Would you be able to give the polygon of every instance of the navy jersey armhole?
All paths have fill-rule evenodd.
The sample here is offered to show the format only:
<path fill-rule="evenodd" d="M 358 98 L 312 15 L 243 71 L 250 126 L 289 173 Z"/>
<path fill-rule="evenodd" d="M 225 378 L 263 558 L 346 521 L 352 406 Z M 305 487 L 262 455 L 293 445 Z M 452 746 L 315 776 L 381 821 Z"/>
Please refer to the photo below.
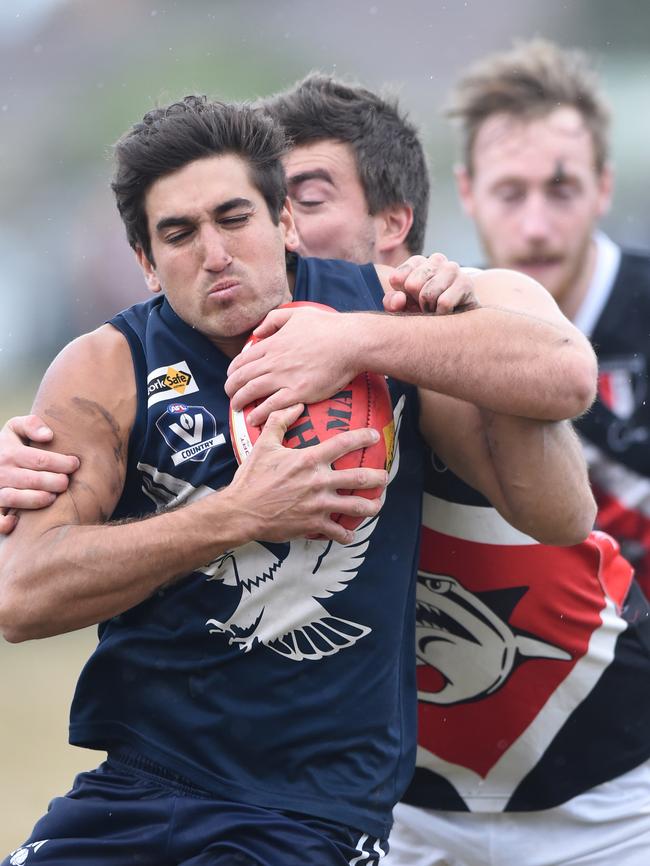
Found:
<path fill-rule="evenodd" d="M 371 263 L 359 266 L 359 268 L 369 291 L 379 310 L 383 310 L 383 302 L 384 290 L 379 278 L 374 264 Z"/>
<path fill-rule="evenodd" d="M 147 374 L 147 366 L 143 347 L 140 338 L 124 317 L 116 316 L 109 323 L 123 334 L 129 346 L 133 365 L 136 384 L 136 413 L 133 427 L 130 434 L 128 444 L 128 458 L 129 464 L 136 463 L 142 448 L 147 424 L 147 394 L 146 390 Z"/>

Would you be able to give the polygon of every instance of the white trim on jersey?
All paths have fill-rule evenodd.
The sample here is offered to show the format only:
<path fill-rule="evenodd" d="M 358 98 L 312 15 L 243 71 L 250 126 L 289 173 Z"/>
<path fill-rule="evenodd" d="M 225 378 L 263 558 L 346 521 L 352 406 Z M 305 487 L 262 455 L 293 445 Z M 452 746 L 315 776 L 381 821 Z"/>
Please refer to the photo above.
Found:
<path fill-rule="evenodd" d="M 426 492 L 423 497 L 423 506 L 422 525 L 432 530 L 456 538 L 477 543 L 496 545 L 511 545 L 515 546 L 536 545 L 537 541 L 513 527 L 492 507 L 465 505 L 444 500 Z"/>
<path fill-rule="evenodd" d="M 585 297 L 573 320 L 577 328 L 585 335 L 590 337 L 602 313 L 611 293 L 620 264 L 621 256 L 621 249 L 609 238 L 603 232 L 599 232 L 593 237 L 597 247 L 596 256 L 596 262 L 593 275 Z"/>

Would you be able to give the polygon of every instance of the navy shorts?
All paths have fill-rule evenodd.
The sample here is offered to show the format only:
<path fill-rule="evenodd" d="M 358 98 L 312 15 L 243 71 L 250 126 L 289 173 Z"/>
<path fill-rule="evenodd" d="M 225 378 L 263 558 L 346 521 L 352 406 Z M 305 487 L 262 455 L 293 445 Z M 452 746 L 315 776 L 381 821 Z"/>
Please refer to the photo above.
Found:
<path fill-rule="evenodd" d="M 79 774 L 70 793 L 52 801 L 45 816 L 38 821 L 29 840 L 6 857 L 1 866 L 312 866 L 363 866 L 377 863 L 388 851 L 388 843 L 337 823 L 307 815 L 264 808 L 221 799 L 169 780 L 109 760 L 93 771 Z"/>

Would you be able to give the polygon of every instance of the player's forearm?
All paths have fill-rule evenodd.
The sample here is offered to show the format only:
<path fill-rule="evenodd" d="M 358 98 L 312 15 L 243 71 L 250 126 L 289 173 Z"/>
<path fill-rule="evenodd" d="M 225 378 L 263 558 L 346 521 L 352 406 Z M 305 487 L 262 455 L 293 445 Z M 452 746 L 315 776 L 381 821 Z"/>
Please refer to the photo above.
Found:
<path fill-rule="evenodd" d="M 378 432 L 368 429 L 344 431 L 322 443 L 306 449 L 286 449 L 281 442 L 288 427 L 299 417 L 301 406 L 273 414 L 246 461 L 238 469 L 229 485 L 177 509 L 133 522 L 108 524 L 102 522 L 104 500 L 93 495 L 92 484 L 78 482 L 49 509 L 23 514 L 15 533 L 0 542 L 0 630 L 9 641 L 18 641 L 65 632 L 110 618 L 140 603 L 165 584 L 209 564 L 221 554 L 257 539 L 276 543 L 300 537 L 323 537 L 348 545 L 353 533 L 331 517 L 342 513 L 359 519 L 376 515 L 383 499 L 361 495 L 364 490 L 381 490 L 388 480 L 384 468 L 332 469 L 332 465 L 345 454 L 377 443 Z"/>
<path fill-rule="evenodd" d="M 50 636 L 97 623 L 123 612 L 146 599 L 163 586 L 209 562 L 224 551 L 248 540 L 242 533 L 242 526 L 235 510 L 230 508 L 228 494 L 221 492 L 180 509 L 131 522 L 90 526 L 62 525 L 49 529 L 30 541 L 28 556 L 20 540 L 20 523 L 15 538 L 8 538 L 1 549 L 0 580 L 0 629 L 7 640 L 12 642 Z"/>
<path fill-rule="evenodd" d="M 448 316 L 413 315 L 395 316 L 358 313 L 356 361 L 358 365 L 436 391 L 456 397 L 495 412 L 545 420 L 557 420 L 574 417 L 587 409 L 594 397 L 596 366 L 592 351 L 580 335 L 559 325 L 521 313 L 490 307 L 481 308 Z"/>
<path fill-rule="evenodd" d="M 593 527 L 596 514 L 596 507 L 588 481 L 586 466 L 579 442 L 569 422 L 541 422 L 481 411 L 491 466 L 501 495 L 500 512 L 513 526 L 544 544 L 561 545 L 577 544 L 586 538 Z"/>

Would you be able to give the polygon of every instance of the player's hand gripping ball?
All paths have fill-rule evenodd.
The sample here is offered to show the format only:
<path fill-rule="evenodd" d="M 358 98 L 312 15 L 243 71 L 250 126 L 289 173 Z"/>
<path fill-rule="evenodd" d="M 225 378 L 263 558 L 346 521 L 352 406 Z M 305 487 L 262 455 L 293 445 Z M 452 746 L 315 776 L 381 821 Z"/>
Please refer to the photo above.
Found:
<path fill-rule="evenodd" d="M 328 399 L 307 405 L 299 418 L 288 429 L 283 440 L 284 447 L 301 448 L 315 445 L 345 431 L 367 427 L 376 429 L 380 434 L 379 441 L 371 446 L 347 453 L 333 463 L 334 470 L 362 467 L 389 469 L 393 458 L 394 428 L 392 405 L 389 390 L 384 376 L 369 372 L 364 372 L 355 377 L 346 387 Z M 230 408 L 229 419 L 231 438 L 236 458 L 240 464 L 248 457 L 262 429 L 248 423 L 248 416 L 259 400 L 240 410 Z M 365 518 L 338 514 L 331 518 L 347 529 L 355 530 Z M 383 488 L 346 491 L 339 492 L 372 499 L 381 496 Z M 285 306 L 313 306 L 332 311 L 329 306 L 308 302 L 294 302 Z M 243 350 L 258 341 L 252 334 Z"/>

